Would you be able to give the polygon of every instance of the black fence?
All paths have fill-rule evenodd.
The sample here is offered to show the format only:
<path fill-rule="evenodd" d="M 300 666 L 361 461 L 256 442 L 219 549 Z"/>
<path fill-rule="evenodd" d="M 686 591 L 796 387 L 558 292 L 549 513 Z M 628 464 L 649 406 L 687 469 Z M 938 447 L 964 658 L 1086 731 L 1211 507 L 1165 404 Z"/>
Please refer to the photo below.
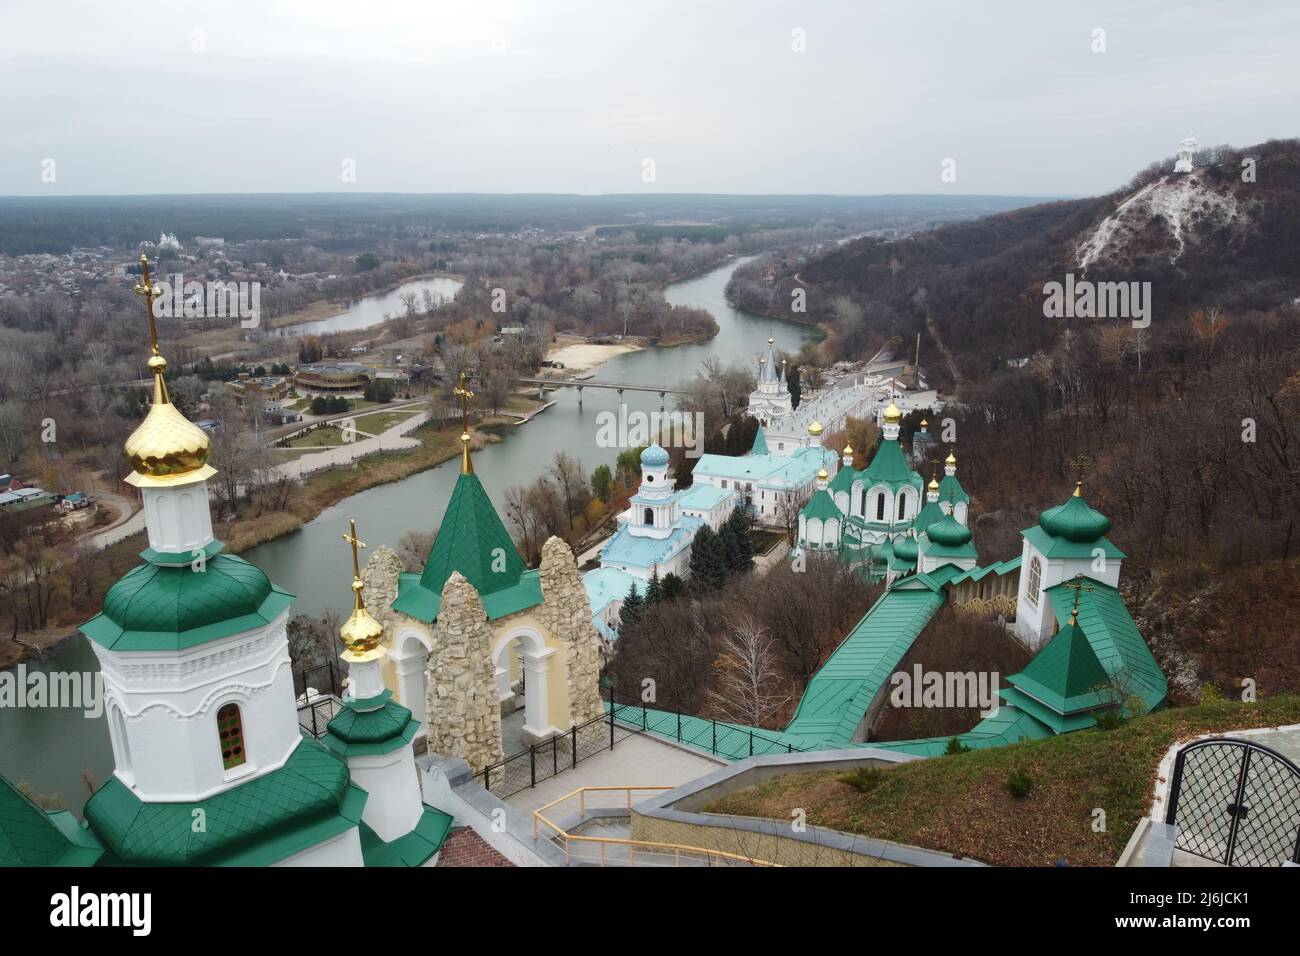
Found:
<path fill-rule="evenodd" d="M 319 739 L 324 733 L 329 722 L 339 711 L 343 694 L 343 673 L 334 661 L 330 660 L 325 665 L 293 672 L 293 684 L 299 724 L 303 733 L 308 734 L 314 739 Z"/>
<path fill-rule="evenodd" d="M 645 704 L 635 705 L 618 704 L 610 706 L 619 723 L 672 740 L 729 760 L 740 760 L 757 755 L 802 752 L 803 748 L 797 747 L 753 728 L 708 718 L 702 718 L 672 710 L 649 709 Z"/>
<path fill-rule="evenodd" d="M 484 788 L 499 798 L 504 799 L 556 776 L 563 771 L 576 767 L 580 761 L 603 751 L 613 749 L 617 743 L 640 732 L 605 714 L 528 748 L 484 769 L 481 774 Z"/>
<path fill-rule="evenodd" d="M 1177 753 L 1165 822 L 1178 826 L 1175 848 L 1226 866 L 1249 867 L 1277 867 L 1288 861 L 1300 863 L 1300 768 L 1280 753 L 1251 741 L 1235 738 L 1213 738 L 1191 744 Z"/>

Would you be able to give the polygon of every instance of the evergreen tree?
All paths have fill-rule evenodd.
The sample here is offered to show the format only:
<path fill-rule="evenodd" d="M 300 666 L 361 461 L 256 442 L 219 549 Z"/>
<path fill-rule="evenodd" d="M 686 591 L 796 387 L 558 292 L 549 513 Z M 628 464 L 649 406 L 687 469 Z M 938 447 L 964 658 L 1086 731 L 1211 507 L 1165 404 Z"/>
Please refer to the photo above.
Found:
<path fill-rule="evenodd" d="M 792 400 L 792 409 L 798 409 L 801 399 L 801 392 L 800 369 L 798 365 L 792 365 L 787 368 L 786 386 Z"/>
<path fill-rule="evenodd" d="M 738 502 L 723 526 L 731 535 L 728 541 L 729 554 L 731 558 L 730 566 L 733 572 L 741 572 L 749 570 L 753 565 L 753 548 L 750 536 L 750 517 Z"/>
<path fill-rule="evenodd" d="M 648 606 L 654 605 L 663 599 L 663 588 L 656 565 L 653 571 L 646 590 L 645 599 L 645 605 Z"/>
<path fill-rule="evenodd" d="M 602 464 L 593 471 L 590 479 L 592 491 L 595 497 L 603 502 L 608 502 L 613 486 L 613 478 L 611 470 L 607 464 Z"/>
<path fill-rule="evenodd" d="M 644 612 L 645 606 L 644 598 L 638 593 L 635 582 L 630 586 L 628 595 L 625 597 L 619 613 L 619 625 L 621 630 L 640 619 Z"/>
<path fill-rule="evenodd" d="M 661 599 L 665 601 L 671 601 L 676 599 L 684 593 L 685 589 L 685 583 L 680 577 L 673 573 L 668 573 L 662 580 L 661 584 L 662 590 Z"/>
<path fill-rule="evenodd" d="M 700 589 L 716 589 L 721 587 L 729 574 L 729 560 L 725 543 L 720 535 L 714 532 L 708 525 L 704 525 L 695 536 L 692 545 L 690 566 L 692 578 Z"/>

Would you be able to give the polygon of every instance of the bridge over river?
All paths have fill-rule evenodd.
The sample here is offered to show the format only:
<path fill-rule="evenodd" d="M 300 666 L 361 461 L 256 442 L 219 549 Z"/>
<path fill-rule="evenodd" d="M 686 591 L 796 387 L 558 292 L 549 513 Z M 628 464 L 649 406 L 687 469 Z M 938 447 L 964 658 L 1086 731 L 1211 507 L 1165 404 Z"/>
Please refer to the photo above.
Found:
<path fill-rule="evenodd" d="M 652 386 L 618 382 L 609 382 L 590 380 L 542 378 L 519 378 L 514 380 L 515 384 L 537 386 L 538 400 L 544 400 L 546 388 L 557 389 L 563 387 L 572 387 L 577 389 L 579 407 L 582 402 L 582 393 L 585 388 L 591 388 L 613 390 L 621 397 L 625 391 L 657 393 L 661 401 L 661 410 L 665 409 L 666 395 L 683 393 L 685 389 L 676 387 L 657 385 Z"/>

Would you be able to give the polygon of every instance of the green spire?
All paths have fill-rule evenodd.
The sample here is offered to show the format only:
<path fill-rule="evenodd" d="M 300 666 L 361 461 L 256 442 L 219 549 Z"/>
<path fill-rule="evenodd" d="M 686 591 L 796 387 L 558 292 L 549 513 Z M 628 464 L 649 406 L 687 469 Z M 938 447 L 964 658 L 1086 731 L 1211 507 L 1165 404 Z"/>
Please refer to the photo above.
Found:
<path fill-rule="evenodd" d="M 907 484 L 916 484 L 920 479 L 909 466 L 897 440 L 883 439 L 864 472 L 864 485 L 882 484 L 892 488 Z"/>
<path fill-rule="evenodd" d="M 753 444 L 751 450 L 751 454 L 758 455 L 765 455 L 769 454 L 763 426 L 760 424 L 756 432 Z"/>
<path fill-rule="evenodd" d="M 441 595 L 443 587 L 453 571 L 459 571 L 475 588 L 483 596 L 516 584 L 525 570 L 525 564 L 474 472 L 463 472 L 457 480 L 428 560 L 420 579 L 420 585 L 435 595 Z"/>

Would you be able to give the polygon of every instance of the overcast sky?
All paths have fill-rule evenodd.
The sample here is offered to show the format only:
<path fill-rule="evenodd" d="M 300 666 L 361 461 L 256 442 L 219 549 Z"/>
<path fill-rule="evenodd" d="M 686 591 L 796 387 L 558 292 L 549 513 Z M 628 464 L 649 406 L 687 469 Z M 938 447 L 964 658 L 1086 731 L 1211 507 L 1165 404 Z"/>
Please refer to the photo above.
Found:
<path fill-rule="evenodd" d="M 4 0 L 0 8 L 0 195 L 286 191 L 901 193 L 1093 194 L 1114 188 L 1192 133 L 1205 145 L 1300 136 L 1300 4 L 1293 0 L 1062 2 L 1058 0 L 897 0 L 508 0 L 297 0 L 138 2 L 127 0 Z M 942 163 L 955 159 L 956 182 L 941 182 Z M 355 182 L 343 181 L 346 160 L 354 161 Z M 654 160 L 654 182 L 643 181 L 646 159 Z M 1094 52 L 1097 29 L 1104 30 L 1104 52 Z"/>

